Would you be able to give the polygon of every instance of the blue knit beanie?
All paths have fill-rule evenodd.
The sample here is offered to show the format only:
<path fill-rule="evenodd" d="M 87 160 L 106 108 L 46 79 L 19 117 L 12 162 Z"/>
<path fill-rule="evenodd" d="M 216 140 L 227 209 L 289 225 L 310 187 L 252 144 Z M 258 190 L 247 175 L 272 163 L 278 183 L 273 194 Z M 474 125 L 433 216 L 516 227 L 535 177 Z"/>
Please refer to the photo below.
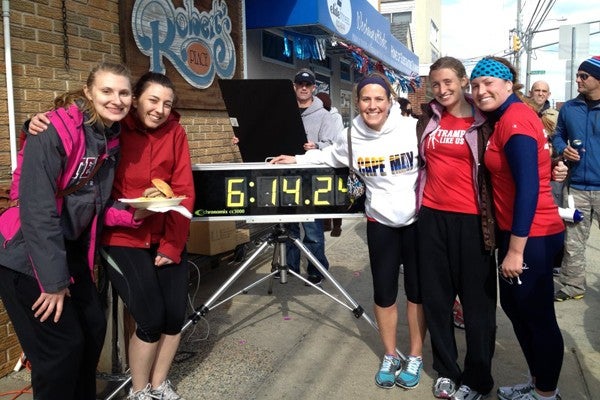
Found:
<path fill-rule="evenodd" d="M 508 67 L 502 63 L 491 58 L 484 58 L 478 62 L 474 68 L 471 74 L 470 80 L 483 76 L 487 76 L 494 77 L 509 81 L 513 81 L 513 75 Z"/>
<path fill-rule="evenodd" d="M 593 77 L 598 80 L 600 80 L 600 56 L 594 56 L 582 62 L 578 69 L 578 70 L 586 72 Z"/>

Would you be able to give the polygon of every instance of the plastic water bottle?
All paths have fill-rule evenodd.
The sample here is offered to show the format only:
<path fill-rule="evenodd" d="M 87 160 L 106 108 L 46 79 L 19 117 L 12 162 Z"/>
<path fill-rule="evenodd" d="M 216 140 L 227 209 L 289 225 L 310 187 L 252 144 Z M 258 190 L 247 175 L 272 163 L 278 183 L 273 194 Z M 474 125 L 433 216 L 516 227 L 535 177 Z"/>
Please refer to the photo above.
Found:
<path fill-rule="evenodd" d="M 564 220 L 568 222 L 575 222 L 575 223 L 579 222 L 584 219 L 584 214 L 579 210 L 575 208 L 563 208 L 559 207 L 558 209 L 560 217 Z"/>
<path fill-rule="evenodd" d="M 578 152 L 580 155 L 583 147 L 583 141 L 579 139 L 575 139 L 571 141 L 571 147 L 578 151 Z"/>

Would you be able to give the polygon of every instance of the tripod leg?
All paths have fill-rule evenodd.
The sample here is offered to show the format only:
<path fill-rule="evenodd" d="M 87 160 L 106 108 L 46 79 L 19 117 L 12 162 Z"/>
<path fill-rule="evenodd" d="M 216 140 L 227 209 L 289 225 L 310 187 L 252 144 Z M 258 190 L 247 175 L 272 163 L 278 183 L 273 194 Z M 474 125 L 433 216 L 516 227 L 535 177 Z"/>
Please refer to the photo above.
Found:
<path fill-rule="evenodd" d="M 379 329 L 377 325 L 365 312 L 362 306 L 359 305 L 346 291 L 312 253 L 302 242 L 299 238 L 295 239 L 291 238 L 288 240 L 293 240 L 295 245 L 309 260 L 329 282 L 331 282 L 338 291 L 352 307 L 351 309 L 354 316 L 357 318 L 363 317 L 375 330 L 379 332 Z M 407 358 L 396 348 L 397 353 L 403 361 Z"/>
<path fill-rule="evenodd" d="M 213 304 L 252 264 L 255 259 L 260 255 L 269 244 L 269 242 L 265 241 L 251 255 L 226 281 L 222 286 L 218 288 L 216 292 L 202 305 L 189 317 L 189 321 L 185 324 L 182 330 L 186 328 L 187 326 L 197 322 L 200 317 L 205 315 L 211 308 Z"/>
<path fill-rule="evenodd" d="M 130 374 L 127 379 L 122 382 L 115 390 L 108 395 L 104 400 L 111 400 L 122 390 L 126 388 L 126 387 L 130 382 L 132 379 Z"/>
<path fill-rule="evenodd" d="M 275 242 L 275 246 L 273 254 L 271 266 L 272 266 L 271 271 L 273 273 L 277 273 L 279 274 L 278 278 L 281 284 L 287 283 L 287 271 L 288 273 L 285 243 Z M 270 296 L 273 292 L 273 280 L 270 280 L 268 288 L 268 293 Z"/>

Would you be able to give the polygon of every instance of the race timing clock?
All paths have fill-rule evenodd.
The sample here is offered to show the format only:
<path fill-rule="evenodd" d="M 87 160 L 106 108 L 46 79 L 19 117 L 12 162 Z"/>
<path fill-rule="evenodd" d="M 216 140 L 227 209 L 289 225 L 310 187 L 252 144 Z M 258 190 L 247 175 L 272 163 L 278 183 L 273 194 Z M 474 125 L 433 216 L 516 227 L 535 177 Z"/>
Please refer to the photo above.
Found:
<path fill-rule="evenodd" d="M 349 203 L 346 184 L 348 173 L 348 168 L 333 168 L 321 165 L 274 165 L 266 163 L 238 163 L 234 164 L 193 164 L 193 172 L 196 195 L 196 199 L 193 216 L 197 219 L 237 219 L 272 222 L 309 220 L 315 218 L 344 217 L 338 214 L 361 214 L 357 211 L 349 211 Z"/>

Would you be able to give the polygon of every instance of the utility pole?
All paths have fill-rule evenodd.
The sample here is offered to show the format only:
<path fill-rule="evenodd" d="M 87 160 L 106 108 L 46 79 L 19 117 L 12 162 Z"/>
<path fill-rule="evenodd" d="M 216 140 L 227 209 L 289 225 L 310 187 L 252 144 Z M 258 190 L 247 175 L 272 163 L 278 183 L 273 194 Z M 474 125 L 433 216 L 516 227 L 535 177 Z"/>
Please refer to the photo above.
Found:
<path fill-rule="evenodd" d="M 525 45 L 526 47 L 526 66 L 525 89 L 527 92 L 530 88 L 531 68 L 532 39 L 533 34 L 531 34 L 526 41 Z"/>
<path fill-rule="evenodd" d="M 515 35 L 517 35 L 517 38 L 520 38 L 522 33 L 521 12 L 522 8 L 521 4 L 521 0 L 517 0 L 517 11 L 516 26 L 516 30 Z M 515 68 L 518 74 L 520 74 L 520 54 L 521 50 L 522 49 L 518 48 L 519 49 L 513 48 L 515 60 Z"/>

